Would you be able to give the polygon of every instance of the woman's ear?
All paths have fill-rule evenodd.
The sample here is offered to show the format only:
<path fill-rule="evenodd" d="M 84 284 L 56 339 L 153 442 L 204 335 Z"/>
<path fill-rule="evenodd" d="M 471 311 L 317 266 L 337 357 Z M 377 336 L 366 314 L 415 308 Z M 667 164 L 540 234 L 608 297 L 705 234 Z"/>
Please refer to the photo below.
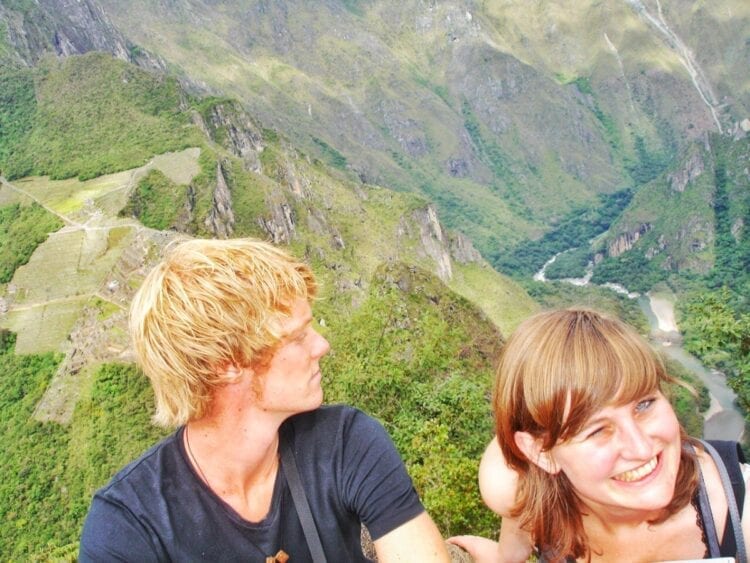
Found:
<path fill-rule="evenodd" d="M 516 445 L 530 461 L 546 472 L 554 475 L 559 473 L 560 469 L 555 462 L 551 452 L 542 450 L 542 442 L 541 438 L 534 437 L 530 433 L 518 431 L 513 435 Z"/>

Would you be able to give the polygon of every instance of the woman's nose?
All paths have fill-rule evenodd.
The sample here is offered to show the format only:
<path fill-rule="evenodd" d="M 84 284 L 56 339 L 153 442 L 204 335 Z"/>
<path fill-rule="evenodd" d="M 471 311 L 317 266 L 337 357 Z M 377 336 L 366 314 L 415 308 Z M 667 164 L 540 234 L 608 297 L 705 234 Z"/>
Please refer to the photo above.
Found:
<path fill-rule="evenodd" d="M 640 459 L 645 460 L 653 456 L 652 443 L 646 430 L 635 420 L 631 420 L 621 425 L 620 431 L 621 449 L 622 456 L 631 459 Z"/>

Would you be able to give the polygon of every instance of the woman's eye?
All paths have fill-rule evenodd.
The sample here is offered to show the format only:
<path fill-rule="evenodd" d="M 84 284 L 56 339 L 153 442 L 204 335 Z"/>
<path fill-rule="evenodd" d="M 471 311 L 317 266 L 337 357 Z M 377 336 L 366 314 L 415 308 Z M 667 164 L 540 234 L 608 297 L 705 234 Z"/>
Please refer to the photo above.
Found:
<path fill-rule="evenodd" d="M 588 432 L 586 436 L 587 440 L 589 438 L 593 438 L 597 436 L 602 435 L 604 430 L 604 427 L 597 427 Z"/>
<path fill-rule="evenodd" d="M 637 403 L 635 408 L 636 412 L 642 412 L 648 410 L 655 401 L 655 398 L 647 398 L 649 399 L 642 400 Z"/>

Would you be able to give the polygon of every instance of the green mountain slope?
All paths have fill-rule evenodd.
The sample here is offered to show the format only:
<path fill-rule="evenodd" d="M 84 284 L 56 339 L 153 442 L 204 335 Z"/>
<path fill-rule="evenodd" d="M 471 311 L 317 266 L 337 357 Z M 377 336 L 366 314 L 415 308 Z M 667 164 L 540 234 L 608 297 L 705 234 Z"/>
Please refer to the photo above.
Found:
<path fill-rule="evenodd" d="M 647 290 L 656 283 L 674 277 L 692 277 L 707 274 L 715 267 L 722 267 L 722 255 L 741 253 L 737 248 L 747 232 L 746 219 L 750 206 L 750 176 L 746 173 L 750 160 L 750 138 L 733 139 L 715 135 L 691 146 L 674 166 L 641 189 L 621 216 L 612 226 L 607 234 L 595 243 L 604 261 L 595 268 L 595 280 L 620 282 L 639 291 Z M 726 272 L 727 279 L 745 274 L 739 263 L 732 266 L 735 270 Z"/>
<path fill-rule="evenodd" d="M 436 202 L 448 225 L 466 233 L 492 262 L 525 239 L 538 237 L 570 209 L 595 203 L 595 196 L 632 184 L 644 159 L 670 156 L 705 131 L 731 128 L 750 111 L 750 91 L 739 66 L 749 50 L 741 31 L 749 28 L 750 12 L 743 2 L 724 0 L 710 10 L 699 3 L 662 2 L 662 16 L 650 2 L 491 2 L 467 4 L 455 1 L 427 4 L 420 2 L 225 2 L 219 7 L 189 0 L 166 4 L 147 0 L 126 4 L 104 0 L 105 11 L 127 35 L 168 60 L 197 83 L 237 98 L 266 124 L 272 124 L 312 154 L 339 154 L 338 165 L 366 180 L 421 193 Z M 697 67 L 705 80 L 693 81 L 686 65 Z M 697 54 L 692 60 L 678 47 L 684 43 Z M 706 37 L 711 37 L 711 49 L 699 49 Z M 670 36 L 672 22 L 681 36 Z"/>
<path fill-rule="evenodd" d="M 91 54 L 81 58 L 73 57 L 62 60 L 47 59 L 35 69 L 21 70 L 6 69 L 0 72 L 0 94 L 4 100 L 3 128 L 8 127 L 8 134 L 0 137 L 0 166 L 7 178 L 46 174 L 58 179 L 74 176 L 85 179 L 141 165 L 155 153 L 185 148 L 200 143 L 200 138 L 181 109 L 182 95 L 174 79 L 156 78 L 126 63 L 114 62 L 109 55 Z"/>

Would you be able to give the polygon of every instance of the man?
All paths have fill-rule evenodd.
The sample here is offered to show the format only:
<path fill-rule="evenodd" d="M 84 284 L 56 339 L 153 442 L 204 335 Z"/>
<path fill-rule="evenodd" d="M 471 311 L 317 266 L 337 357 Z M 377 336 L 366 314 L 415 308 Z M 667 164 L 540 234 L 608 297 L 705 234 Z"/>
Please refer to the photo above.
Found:
<path fill-rule="evenodd" d="M 329 350 L 329 344 L 314 328 L 310 304 L 317 290 L 311 269 L 269 243 L 247 240 L 192 240 L 178 245 L 147 277 L 132 303 L 130 329 L 138 362 L 150 380 L 156 396 L 156 423 L 180 428 L 117 474 L 108 485 L 96 493 L 84 527 L 79 560 L 178 561 L 312 561 L 314 548 L 310 547 L 301 523 L 299 503 L 289 490 L 289 464 L 283 461 L 285 442 L 293 453 L 319 540 L 328 561 L 365 561 L 360 546 L 361 523 L 370 530 L 379 561 L 449 561 L 442 538 L 418 499 L 398 453 L 381 425 L 354 408 L 322 405 L 320 360 Z"/>

